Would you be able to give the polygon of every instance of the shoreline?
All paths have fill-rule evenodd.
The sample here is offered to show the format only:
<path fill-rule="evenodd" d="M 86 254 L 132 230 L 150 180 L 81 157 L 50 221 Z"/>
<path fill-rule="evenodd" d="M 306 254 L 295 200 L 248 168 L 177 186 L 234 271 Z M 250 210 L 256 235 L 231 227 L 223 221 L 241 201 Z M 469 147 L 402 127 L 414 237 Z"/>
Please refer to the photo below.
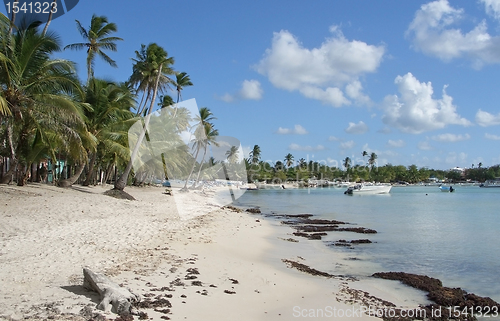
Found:
<path fill-rule="evenodd" d="M 316 310 L 331 307 L 346 311 L 359 306 L 362 301 L 372 299 L 373 306 L 385 306 L 389 301 L 402 308 L 415 308 L 427 302 L 424 293 L 391 281 L 371 279 L 355 280 L 346 276 L 330 278 L 310 275 L 288 267 L 283 260 L 294 261 L 322 271 L 329 266 L 338 266 L 339 271 L 349 270 L 348 258 L 331 251 L 322 264 L 316 264 L 314 257 L 326 252 L 320 243 L 293 235 L 291 228 L 262 215 L 223 209 L 209 203 L 204 195 L 193 192 L 188 194 L 215 211 L 186 220 L 179 219 L 171 197 L 162 193 L 164 189 L 152 187 L 126 188 L 138 201 L 118 200 L 99 194 L 110 188 L 76 186 L 70 190 L 39 184 L 33 184 L 26 187 L 0 186 L 0 202 L 5 210 L 1 215 L 0 279 L 3 285 L 0 291 L 0 319 L 15 320 L 44 317 L 58 319 L 87 320 L 100 314 L 111 320 L 117 315 L 96 310 L 97 295 L 82 288 L 82 267 L 87 266 L 104 273 L 114 281 L 141 295 L 147 302 L 159 297 L 169 301 L 170 306 L 142 309 L 153 320 L 173 319 L 210 320 L 230 319 L 251 320 L 263 320 L 288 319 L 305 310 Z M 361 319 L 374 319 L 364 314 Z M 290 242 L 289 237 L 299 241 Z"/>

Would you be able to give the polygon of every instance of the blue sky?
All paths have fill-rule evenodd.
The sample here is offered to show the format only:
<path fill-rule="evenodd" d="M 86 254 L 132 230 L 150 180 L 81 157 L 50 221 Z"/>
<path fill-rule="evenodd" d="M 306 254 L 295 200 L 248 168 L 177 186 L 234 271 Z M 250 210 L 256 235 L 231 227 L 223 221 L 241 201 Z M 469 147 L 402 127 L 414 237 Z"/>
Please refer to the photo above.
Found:
<path fill-rule="evenodd" d="M 75 27 L 75 18 L 88 27 L 92 14 L 103 15 L 118 25 L 118 36 L 124 39 L 118 46 L 118 52 L 108 53 L 120 67 L 112 68 L 97 60 L 95 75 L 122 82 L 128 78 L 132 69 L 132 58 L 141 45 L 155 42 L 164 47 L 175 60 L 174 69 L 188 72 L 195 86 L 183 90 L 183 99 L 195 98 L 199 106 L 209 107 L 218 119 L 215 124 L 221 134 L 238 137 L 247 152 L 254 144 L 260 145 L 264 160 L 277 161 L 290 152 L 297 159 L 322 161 L 332 165 L 340 164 L 347 155 L 359 163 L 363 151 L 378 153 L 380 166 L 388 163 L 446 169 L 457 166 L 466 167 L 482 162 L 485 167 L 500 163 L 500 0 L 408 1 L 317 0 L 313 1 L 147 1 L 115 0 L 99 1 L 80 0 L 79 4 L 67 14 L 53 21 L 50 28 L 59 34 L 64 45 L 82 41 Z M 85 52 L 66 52 L 59 56 L 78 62 L 81 78 L 86 79 Z"/>

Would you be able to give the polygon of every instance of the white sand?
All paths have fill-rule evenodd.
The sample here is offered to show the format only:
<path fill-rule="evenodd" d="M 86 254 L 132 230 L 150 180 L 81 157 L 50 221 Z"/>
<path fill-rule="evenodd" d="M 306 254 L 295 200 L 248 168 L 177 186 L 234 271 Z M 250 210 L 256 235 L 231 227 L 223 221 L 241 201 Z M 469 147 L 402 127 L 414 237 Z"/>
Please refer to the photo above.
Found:
<path fill-rule="evenodd" d="M 56 319 L 80 319 L 76 316 L 87 305 L 96 307 L 97 295 L 82 288 L 82 267 L 87 266 L 98 272 L 103 272 L 117 283 L 122 284 L 138 294 L 172 295 L 170 313 L 165 315 L 174 320 L 289 320 L 300 314 L 318 313 L 322 309 L 326 312 L 333 308 L 353 311 L 358 305 L 351 305 L 350 288 L 370 289 L 370 293 L 403 307 L 415 307 L 417 302 L 425 303 L 422 294 L 416 291 L 413 296 L 398 299 L 399 293 L 394 289 L 395 282 L 366 280 L 357 282 L 335 278 L 312 276 L 287 267 L 280 259 L 290 259 L 308 265 L 307 252 L 317 245 L 317 241 L 299 239 L 298 243 L 283 241 L 291 231 L 287 226 L 278 226 L 259 215 L 221 210 L 204 195 L 192 192 L 183 198 L 192 198 L 203 206 L 203 213 L 193 208 L 192 219 L 180 219 L 172 197 L 163 194 L 164 188 L 126 188 L 138 201 L 118 200 L 101 194 L 107 188 L 75 186 L 72 190 L 36 184 L 24 187 L 0 186 L 0 318 L 17 320 L 29 317 L 52 317 Z M 195 268 L 201 273 L 192 280 L 185 280 L 188 268 Z M 148 316 L 154 320 L 162 320 L 163 313 L 147 309 Z M 170 285 L 175 279 L 180 279 L 184 286 Z M 172 291 L 154 291 L 168 286 Z M 192 281 L 201 281 L 201 286 L 191 285 Z M 115 314 L 107 313 L 106 318 L 115 318 Z M 359 319 L 374 319 L 363 314 Z M 329 260 L 335 260 L 333 254 L 329 252 Z M 225 290 L 236 293 L 227 294 Z"/>

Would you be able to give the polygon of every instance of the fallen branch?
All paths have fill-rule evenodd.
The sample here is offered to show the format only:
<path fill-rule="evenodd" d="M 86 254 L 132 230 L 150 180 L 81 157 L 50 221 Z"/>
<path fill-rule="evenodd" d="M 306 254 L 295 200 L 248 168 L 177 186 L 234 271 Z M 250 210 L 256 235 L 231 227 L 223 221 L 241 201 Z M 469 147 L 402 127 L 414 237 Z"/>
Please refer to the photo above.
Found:
<path fill-rule="evenodd" d="M 131 313 L 132 303 L 140 301 L 140 296 L 132 293 L 128 290 L 111 281 L 109 278 L 102 274 L 92 272 L 89 268 L 83 268 L 84 280 L 83 286 L 88 289 L 99 293 L 101 301 L 96 308 L 105 311 L 111 311 L 120 315 Z"/>

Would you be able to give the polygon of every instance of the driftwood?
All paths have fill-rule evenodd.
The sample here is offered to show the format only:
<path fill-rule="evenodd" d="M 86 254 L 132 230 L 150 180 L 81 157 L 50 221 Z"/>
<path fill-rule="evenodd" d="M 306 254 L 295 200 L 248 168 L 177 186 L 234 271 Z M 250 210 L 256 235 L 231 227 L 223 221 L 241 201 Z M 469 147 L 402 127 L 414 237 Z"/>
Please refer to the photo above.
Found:
<path fill-rule="evenodd" d="M 140 302 L 140 296 L 132 293 L 128 290 L 111 281 L 109 278 L 102 274 L 92 272 L 89 268 L 83 268 L 84 280 L 83 286 L 88 289 L 99 293 L 101 302 L 98 304 L 97 308 L 104 311 L 111 311 L 120 315 L 132 313 L 132 302 Z"/>

